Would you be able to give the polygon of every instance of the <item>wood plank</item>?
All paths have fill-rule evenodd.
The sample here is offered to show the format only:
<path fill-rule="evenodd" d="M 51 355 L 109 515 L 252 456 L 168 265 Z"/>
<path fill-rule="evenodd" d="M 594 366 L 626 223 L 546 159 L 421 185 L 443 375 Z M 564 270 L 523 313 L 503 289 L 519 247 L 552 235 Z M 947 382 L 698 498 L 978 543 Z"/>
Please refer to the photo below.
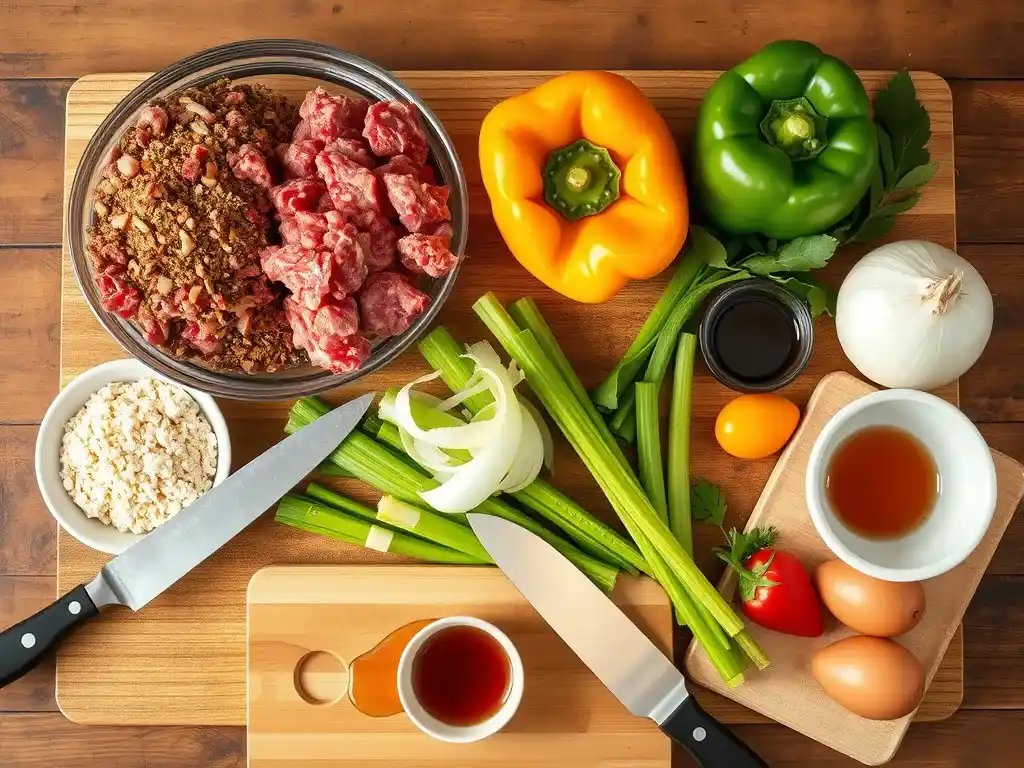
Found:
<path fill-rule="evenodd" d="M 28 426 L 0 426 L 0 575 L 50 576 L 56 572 L 56 523 L 43 503 L 37 487 L 34 471 L 34 450 L 37 428 Z"/>
<path fill-rule="evenodd" d="M 26 576 L 0 576 L 0 627 L 5 629 L 44 608 L 53 600 L 55 589 L 55 579 L 51 576 L 36 577 Z M 0 712 L 56 712 L 57 708 L 54 693 L 55 665 L 52 657 L 44 660 L 42 664 L 23 677 L 0 690 Z"/>
<path fill-rule="evenodd" d="M 0 400 L 0 423 L 25 423 L 39 421 L 58 390 L 59 335 L 60 309 L 55 297 L 59 295 L 60 277 L 60 250 L 50 248 L 34 249 L 0 249 L 0 369 L 4 376 L 3 396 Z M 0 160 L 0 187 L 4 174 L 4 162 Z"/>
<path fill-rule="evenodd" d="M 952 84 L 955 122 L 955 138 L 958 178 L 958 224 L 961 242 L 1024 242 L 1024 219 L 1020 215 L 1021 196 L 1024 192 L 1024 81 L 961 81 Z"/>
<path fill-rule="evenodd" d="M 62 197 L 61 173 L 64 101 L 71 81 L 36 80 L 0 81 L 0 198 L 5 202 L 0 209 L 0 245 L 15 244 L 53 244 L 60 242 L 60 209 Z M 0 18 L 7 13 L 0 9 Z"/>
<path fill-rule="evenodd" d="M 986 575 L 1024 575 L 1024 516 L 1019 509 L 1006 532 Z M 1024 458 L 1024 423 L 1017 422 L 1004 424 L 979 424 L 981 432 L 991 447 L 1019 459 Z"/>
<path fill-rule="evenodd" d="M 1024 577 L 986 575 L 964 620 L 967 643 L 965 650 L 965 671 L 967 683 L 962 707 L 970 709 L 1024 709 L 1024 680 L 1019 672 L 1024 666 Z"/>
<path fill-rule="evenodd" d="M 255 574 L 248 589 L 248 756 L 250 768 L 360 768 L 372 762 L 375 768 L 475 768 L 486 762 L 488 768 L 589 768 L 596 765 L 628 765 L 632 768 L 669 768 L 671 744 L 650 720 L 633 717 L 585 666 L 498 570 L 484 567 L 458 568 L 417 564 L 391 567 L 357 565 L 328 567 L 272 566 Z M 488 621 L 507 633 L 521 656 L 526 678 L 522 701 L 514 719 L 502 732 L 482 743 L 453 745 L 424 737 L 407 717 L 372 718 L 358 711 L 346 694 L 355 659 L 371 650 L 393 631 L 414 622 L 452 615 L 469 615 Z M 611 597 L 664 652 L 670 650 L 673 630 L 672 608 L 662 588 L 649 578 L 623 578 Z M 301 687 L 299 667 L 313 652 L 332 659 L 334 674 L 323 669 L 320 703 L 311 703 Z"/>
<path fill-rule="evenodd" d="M 137 616 L 112 615 L 72 640 L 58 661 L 58 699 L 64 711 L 82 722 L 124 722 L 126 708 L 135 722 L 244 723 L 244 613 L 241 599 L 252 572 L 271 562 L 358 562 L 369 554 L 282 527 L 266 517 Z M 630 285 L 616 300 L 597 307 L 573 303 L 545 290 L 509 257 L 491 218 L 475 160 L 479 120 L 494 101 L 538 83 L 551 74 L 539 72 L 409 72 L 398 74 L 428 102 L 449 131 L 464 162 L 470 187 L 470 256 L 440 319 L 465 341 L 486 337 L 470 306 L 485 291 L 499 289 L 505 300 L 533 294 L 586 384 L 593 385 L 614 365 L 658 296 L 667 277 Z M 734 395 L 702 369 L 697 376 L 694 404 L 694 473 L 721 482 L 730 495 L 731 524 L 743 525 L 775 461 L 745 462 L 728 457 L 714 445 L 712 423 L 720 407 Z M 938 77 L 915 73 L 920 95 L 933 115 L 932 151 L 942 166 L 914 212 L 901 220 L 896 236 L 919 235 L 955 246 L 951 102 L 947 84 Z M 86 307 L 68 268 L 63 271 L 62 380 L 66 381 L 85 368 L 124 353 L 104 334 Z M 700 96 L 717 75 L 710 72 L 628 72 L 651 96 L 685 146 Z M 123 74 L 83 79 L 71 90 L 66 157 L 74 165 L 97 122 L 140 76 Z M 257 453 L 279 440 L 286 404 L 224 403 L 235 444 Z M 849 365 L 842 357 L 832 324 L 824 319 L 817 325 L 816 352 L 809 369 L 786 393 L 802 405 L 821 376 Z M 607 520 L 614 516 L 594 481 L 561 440 L 558 487 Z M 106 559 L 65 536 L 60 536 L 60 586 L 73 585 L 96 572 Z M 340 395 L 403 384 L 426 369 L 413 351 L 378 374 L 361 380 Z M 130 669 L 135 685 L 114 691 L 103 687 L 104 674 L 96 666 L 96 647 L 119 649 L 110 662 Z M 718 568 L 709 548 L 721 538 L 716 529 L 708 528 L 697 536 L 701 565 Z M 838 279 L 856 256 L 848 252 L 837 259 L 831 276 Z M 888 78 L 886 73 L 862 73 L 871 89 L 880 87 Z M 174 678 L 189 695 L 168 696 L 165 681 Z M 374 494 L 358 483 L 349 485 L 363 499 L 375 501 Z M 956 403 L 955 384 L 940 393 Z"/>
<path fill-rule="evenodd" d="M 318 40 L 374 58 L 388 68 L 452 68 L 728 68 L 769 41 L 781 38 L 809 39 L 859 67 L 889 69 L 908 66 L 959 77 L 1011 77 L 1024 75 L 1018 44 L 1024 29 L 1024 7 L 1019 3 L 935 3 L 930 0 L 865 0 L 851 5 L 847 0 L 792 0 L 781 13 L 774 3 L 708 3 L 697 0 L 636 0 L 627 4 L 609 0 L 536 3 L 529 0 L 425 0 L 414 4 L 293 0 L 269 4 L 253 0 L 213 4 L 200 0 L 154 5 L 143 0 L 122 0 L 114 5 L 89 3 L 13 3 L 0 7 L 0 28 L 7 30 L 0 76 L 76 76 L 97 71 L 157 69 L 182 56 L 225 41 L 284 36 Z"/>
<path fill-rule="evenodd" d="M 958 713 L 948 720 L 938 723 L 914 725 L 893 761 L 887 764 L 889 768 L 1010 768 L 1024 764 L 1024 742 L 1018 737 L 1021 713 L 968 711 Z M 861 764 L 779 725 L 737 726 L 736 733 L 755 749 L 771 768 L 859 768 Z M 682 754 L 675 765 L 688 768 L 694 765 Z"/>
<path fill-rule="evenodd" d="M 92 728 L 75 724 L 58 713 L 47 714 L 8 715 L 0 718 L 0 743 L 3 749 L 2 764 L 19 768 L 178 768 L 185 766 L 208 768 L 245 768 L 245 728 L 173 727 L 154 728 L 142 727 Z"/>
<path fill-rule="evenodd" d="M 1021 278 L 1024 261 L 1024 245 L 963 245 L 959 252 L 979 270 L 993 294 L 995 308 L 993 333 L 981 359 L 961 378 L 961 408 L 974 422 L 1024 421 L 1024 378 L 1021 373 L 1024 362 L 1024 282 Z M 1020 450 L 1015 456 L 1024 456 L 1024 445 Z"/>

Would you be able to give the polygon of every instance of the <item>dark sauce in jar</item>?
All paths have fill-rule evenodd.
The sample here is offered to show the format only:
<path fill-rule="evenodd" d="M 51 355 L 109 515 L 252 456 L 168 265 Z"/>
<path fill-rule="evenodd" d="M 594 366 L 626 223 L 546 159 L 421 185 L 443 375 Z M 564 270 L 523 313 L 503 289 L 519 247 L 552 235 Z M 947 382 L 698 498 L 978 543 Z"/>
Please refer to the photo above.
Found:
<path fill-rule="evenodd" d="M 799 348 L 800 337 L 799 328 L 791 312 L 779 302 L 768 296 L 737 297 L 736 301 L 722 310 L 713 327 L 711 337 L 714 350 L 723 368 L 736 379 L 749 384 L 760 384 L 777 378 L 792 365 Z"/>

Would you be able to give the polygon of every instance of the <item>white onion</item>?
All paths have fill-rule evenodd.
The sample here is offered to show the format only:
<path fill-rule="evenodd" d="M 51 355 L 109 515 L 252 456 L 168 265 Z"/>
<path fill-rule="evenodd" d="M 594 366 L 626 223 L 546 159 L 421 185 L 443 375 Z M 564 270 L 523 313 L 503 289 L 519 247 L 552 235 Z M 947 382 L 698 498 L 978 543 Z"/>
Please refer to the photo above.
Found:
<path fill-rule="evenodd" d="M 933 389 L 958 379 L 978 360 L 990 336 L 993 319 L 993 298 L 983 278 L 971 264 L 947 248 L 926 241 L 902 241 L 880 246 L 857 262 L 843 283 L 837 301 L 836 328 L 844 353 L 863 375 L 881 385 L 894 388 Z"/>
<path fill-rule="evenodd" d="M 540 429 L 535 420 L 533 413 L 524 407 L 522 407 L 522 434 L 513 464 L 499 485 L 498 490 L 513 493 L 523 489 L 536 479 L 543 465 L 544 457 L 544 447 Z M 522 399 L 518 397 L 518 402 L 522 405 Z"/>

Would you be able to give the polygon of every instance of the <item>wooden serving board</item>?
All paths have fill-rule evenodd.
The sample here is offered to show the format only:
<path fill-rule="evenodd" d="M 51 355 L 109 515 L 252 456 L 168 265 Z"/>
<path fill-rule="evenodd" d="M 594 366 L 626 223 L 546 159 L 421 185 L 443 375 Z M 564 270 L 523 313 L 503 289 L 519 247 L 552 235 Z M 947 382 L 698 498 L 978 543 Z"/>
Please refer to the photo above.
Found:
<path fill-rule="evenodd" d="M 66 644 L 57 662 L 57 698 L 63 712 L 73 720 L 90 723 L 187 724 L 243 724 L 245 720 L 245 590 L 251 575 L 271 563 L 342 563 L 382 561 L 380 555 L 275 524 L 268 514 L 138 615 L 114 611 Z M 463 342 L 487 337 L 471 309 L 472 302 L 489 289 L 507 300 L 533 295 L 586 385 L 596 385 L 623 353 L 663 289 L 668 275 L 627 286 L 617 298 L 600 306 L 576 304 L 547 290 L 510 257 L 491 219 L 477 160 L 477 135 L 482 118 L 494 103 L 552 77 L 551 72 L 405 72 L 398 75 L 426 100 L 450 133 L 464 164 L 469 186 L 470 235 L 467 261 L 440 320 Z M 931 150 L 940 167 L 915 209 L 901 219 L 892 237 L 921 237 L 955 248 L 955 216 L 952 107 L 948 85 L 936 75 L 915 73 L 918 94 L 932 116 Z M 730 499 L 729 525 L 743 525 L 774 465 L 773 459 L 747 463 L 725 455 L 713 440 L 713 423 L 718 410 L 734 395 L 698 366 L 693 399 L 693 473 L 723 485 Z M 87 368 L 125 354 L 92 317 L 76 285 L 65 248 L 62 279 L 61 376 L 62 385 Z M 105 74 L 79 80 L 68 93 L 65 188 L 69 187 L 82 151 L 100 121 L 146 74 Z M 670 124 L 685 152 L 700 99 L 717 72 L 624 72 L 646 92 Z M 279 440 L 288 403 L 254 404 L 223 401 L 238 467 Z M 840 351 L 831 319 L 823 318 L 816 325 L 815 352 L 807 372 L 784 392 L 801 406 L 823 374 L 850 367 Z M 598 515 L 613 521 L 615 516 L 592 478 L 563 441 L 558 442 L 556 485 Z M 91 578 L 106 558 L 61 534 L 58 545 L 58 588 L 63 591 Z M 381 372 L 331 396 L 336 402 L 365 391 L 403 384 L 428 369 L 413 351 Z M 939 673 L 948 684 L 941 699 L 927 701 L 919 713 L 923 719 L 942 719 L 957 709 L 962 691 L 963 659 L 957 644 Z M 721 535 L 713 528 L 700 527 L 697 536 L 698 563 L 713 575 L 720 569 L 709 551 Z M 836 285 L 858 256 L 857 249 L 843 249 L 822 276 Z M 762 717 L 731 704 L 724 707 L 707 703 L 728 722 L 761 722 Z M 342 491 L 374 503 L 376 495 L 362 483 L 340 483 Z M 865 72 L 861 75 L 872 92 L 887 82 L 887 73 Z M 958 396 L 955 383 L 939 393 L 955 404 Z M 267 78 L 266 83 L 296 91 L 296 83 Z"/>
<path fill-rule="evenodd" d="M 855 716 L 828 697 L 810 674 L 810 659 L 817 650 L 855 633 L 831 618 L 822 637 L 814 640 L 779 634 L 749 623 L 751 633 L 773 662 L 765 672 L 748 675 L 748 683 L 728 691 L 701 648 L 692 643 L 686 655 L 686 669 L 694 680 L 740 703 L 868 765 L 880 765 L 893 758 L 910 724 L 911 715 L 895 721 L 873 721 Z M 810 568 L 835 557 L 818 535 L 805 505 L 805 475 L 811 448 L 826 423 L 842 407 L 874 391 L 874 387 L 842 372 L 826 376 L 812 395 L 798 431 L 785 449 L 746 525 L 772 525 L 780 531 L 780 547 L 793 553 Z M 951 571 L 925 582 L 926 608 L 923 620 L 914 630 L 896 639 L 922 662 L 928 684 L 934 678 L 950 642 L 999 543 L 1024 494 L 1024 466 L 1002 453 L 993 450 L 998 488 L 996 512 L 983 541 L 966 561 Z M 727 574 L 719 585 L 724 595 L 734 593 L 734 579 Z"/>
<path fill-rule="evenodd" d="M 635 768 L 669 768 L 671 743 L 650 720 L 633 717 L 573 653 L 496 568 L 419 566 L 353 566 L 271 566 L 256 573 L 248 588 L 248 759 L 250 768 L 355 768 L 371 764 L 377 768 L 475 768 L 486 764 L 490 768 L 590 768 L 620 766 Z M 523 659 L 526 681 L 523 701 L 514 719 L 502 732 L 489 739 L 469 745 L 446 744 L 422 734 L 404 714 L 376 719 L 357 711 L 345 695 L 348 664 L 398 628 L 414 621 L 466 614 L 490 621 L 508 634 Z M 616 603 L 667 653 L 672 648 L 672 611 L 662 588 L 650 579 L 623 578 L 612 595 Z M 303 659 L 312 667 L 318 692 L 303 691 Z"/>

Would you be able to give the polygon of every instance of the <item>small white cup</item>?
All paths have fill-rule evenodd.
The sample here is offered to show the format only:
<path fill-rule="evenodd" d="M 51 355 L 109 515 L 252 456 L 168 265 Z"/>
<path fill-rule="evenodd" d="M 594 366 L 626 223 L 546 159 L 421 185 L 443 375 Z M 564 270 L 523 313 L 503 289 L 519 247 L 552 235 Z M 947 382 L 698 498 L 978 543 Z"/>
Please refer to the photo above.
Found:
<path fill-rule="evenodd" d="M 445 742 L 454 743 L 469 743 L 482 740 L 500 731 L 514 716 L 522 700 L 525 680 L 524 668 L 519 653 L 507 635 L 490 623 L 473 617 L 456 616 L 437 620 L 420 630 L 412 639 L 404 650 L 398 665 L 397 680 L 399 697 L 404 710 L 412 722 L 425 734 Z M 503 705 L 493 716 L 478 724 L 470 726 L 451 725 L 438 720 L 428 713 L 417 699 L 413 683 L 413 674 L 416 657 L 429 639 L 438 633 L 447 629 L 460 626 L 471 627 L 486 633 L 499 643 L 508 659 L 510 667 L 510 687 Z"/>
<path fill-rule="evenodd" d="M 996 502 L 996 475 L 991 452 L 977 428 L 955 406 L 933 395 L 913 390 L 881 390 L 861 398 L 839 410 L 825 426 L 811 449 L 806 476 L 806 499 L 812 521 L 824 542 L 841 560 L 862 573 L 890 582 L 922 581 L 943 574 L 963 562 L 981 542 L 993 518 Z M 878 425 L 892 426 L 905 430 L 920 441 L 935 461 L 940 478 L 940 491 L 933 510 L 920 527 L 890 541 L 866 538 L 848 528 L 832 510 L 826 491 L 827 468 L 837 448 L 849 437 L 864 428 Z"/>

